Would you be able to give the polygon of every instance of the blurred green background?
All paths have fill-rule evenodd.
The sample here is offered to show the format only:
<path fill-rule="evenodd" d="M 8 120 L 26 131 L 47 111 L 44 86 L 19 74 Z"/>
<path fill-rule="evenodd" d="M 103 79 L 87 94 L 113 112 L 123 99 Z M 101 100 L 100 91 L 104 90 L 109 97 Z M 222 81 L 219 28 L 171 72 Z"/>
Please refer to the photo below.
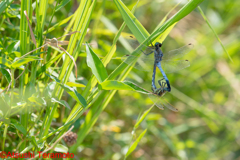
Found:
<path fill-rule="evenodd" d="M 239 71 L 240 65 L 239 48 L 240 27 L 239 0 L 218 1 L 214 0 L 209 1 L 205 0 L 200 6 L 206 16 L 233 60 L 233 63 L 227 56 L 213 32 L 209 27 L 201 15 L 197 8 L 183 19 L 178 22 L 167 37 L 163 43 L 163 52 L 178 48 L 189 43 L 194 43 L 194 49 L 183 58 L 190 60 L 191 66 L 176 73 L 167 74 L 172 86 L 172 91 L 163 97 L 179 110 L 177 114 L 168 109 L 160 110 L 156 107 L 152 109 L 140 126 L 135 132 L 134 137 L 135 138 L 146 129 L 148 129 L 146 133 L 139 143 L 136 149 L 127 159 L 132 159 L 143 160 L 147 159 L 156 160 L 167 159 L 171 160 L 180 159 L 212 160 L 225 159 L 240 159 L 240 125 L 239 121 L 240 111 L 240 78 Z M 123 158 L 132 142 L 132 134 L 133 128 L 138 118 L 141 114 L 152 106 L 152 102 L 146 95 L 135 92 L 127 91 L 118 91 L 114 96 L 107 107 L 101 114 L 97 122 L 81 144 L 75 154 L 76 157 L 88 160 L 97 159 L 110 159 L 117 160 Z M 115 33 L 120 27 L 123 22 L 122 16 L 113 2 L 110 0 L 103 1 L 99 0 L 95 8 L 86 38 L 86 42 L 90 42 L 95 52 L 101 57 L 107 54 L 112 44 Z M 169 11 L 168 19 L 181 8 L 181 7 L 188 2 L 183 0 L 175 9 L 174 7 L 181 1 L 177 0 L 172 1 L 162 0 L 141 0 L 134 14 L 150 34 Z M 151 90 L 151 83 L 152 73 L 133 69 L 128 76 L 126 80 L 131 81 L 148 90 Z M 82 76 L 82 83 L 87 83 L 92 74 L 86 63 L 86 55 L 84 45 L 78 59 L 78 74 Z M 70 1 L 67 5 L 55 14 L 52 23 L 54 24 L 64 19 L 69 16 L 77 9 L 79 1 Z M 111 73 L 121 62 L 120 57 L 127 53 L 127 50 L 118 41 L 115 56 L 107 66 L 108 73 Z M 4 35 L 11 37 L 11 31 L 19 31 L 18 22 L 11 19 L 11 23 L 3 23 Z M 66 24 L 47 34 L 47 38 L 60 37 L 64 31 Z M 135 5 L 136 1 L 130 0 L 123 0 L 123 2 L 130 10 Z M 50 5 L 46 15 L 49 20 L 51 18 L 54 1 L 49 1 Z M 85 116 L 81 116 L 75 123 L 75 130 L 83 123 Z M 76 103 L 72 100 L 69 101 L 66 93 L 62 99 L 66 99 L 71 107 Z M 131 33 L 126 25 L 123 33 Z M 161 73 L 157 69 L 157 79 L 161 79 Z M 66 110 L 65 114 L 66 118 L 70 111 Z M 18 5 L 17 1 L 14 5 Z"/>
<path fill-rule="evenodd" d="M 136 131 L 139 135 L 146 127 L 148 130 L 136 149 L 128 159 L 208 159 L 240 159 L 239 133 L 240 129 L 239 119 L 240 93 L 239 68 L 240 63 L 239 52 L 240 19 L 238 9 L 240 1 L 204 1 L 200 6 L 228 52 L 234 61 L 230 61 L 227 55 L 222 48 L 219 42 L 197 9 L 180 21 L 173 29 L 163 43 L 163 51 L 167 51 L 178 48 L 189 43 L 194 43 L 194 49 L 184 57 L 190 61 L 191 66 L 176 73 L 167 75 L 173 88 L 172 92 L 163 96 L 173 105 L 180 110 L 177 114 L 167 109 L 163 111 L 155 107 L 151 110 L 146 119 L 141 125 L 142 129 Z M 152 104 L 149 98 L 145 95 L 138 93 L 126 91 L 118 91 L 88 136 L 86 137 L 81 155 L 88 159 L 121 159 L 122 154 L 126 151 L 131 141 L 131 132 L 139 114 L 148 109 Z M 105 22 L 107 20 L 118 29 L 123 21 L 119 12 L 111 1 L 107 1 L 101 18 L 97 26 L 97 32 L 92 37 L 98 44 L 99 49 L 94 50 L 98 53 L 104 55 L 110 47 L 114 35 L 111 30 L 111 26 Z M 139 5 L 134 14 L 147 30 L 150 34 L 162 19 L 179 1 L 173 1 L 155 0 L 153 1 L 140 1 Z M 133 69 L 126 79 L 136 83 L 145 89 L 150 90 L 151 79 L 152 73 L 144 72 Z M 121 61 L 113 59 L 107 67 L 109 71 L 114 70 Z M 125 54 L 124 48 L 119 42 L 117 48 L 116 57 Z M 186 1 L 182 1 L 182 3 L 172 11 L 168 17 L 177 12 Z M 136 1 L 123 1 L 131 10 Z M 124 32 L 131 33 L 126 26 Z M 94 21 L 91 24 L 93 28 L 96 23 Z M 159 71 L 157 76 L 162 77 Z"/>

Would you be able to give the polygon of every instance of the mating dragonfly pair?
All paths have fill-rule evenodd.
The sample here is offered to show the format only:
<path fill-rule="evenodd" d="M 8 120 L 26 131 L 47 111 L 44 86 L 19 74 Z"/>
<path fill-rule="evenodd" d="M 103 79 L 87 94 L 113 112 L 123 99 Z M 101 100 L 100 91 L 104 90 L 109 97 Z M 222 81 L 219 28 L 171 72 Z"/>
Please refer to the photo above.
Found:
<path fill-rule="evenodd" d="M 154 46 L 151 41 L 151 46 L 147 46 L 141 45 L 147 49 L 143 50 L 141 46 L 136 52 L 140 52 L 144 53 L 139 56 L 128 55 L 123 57 L 122 60 L 129 65 L 134 65 L 134 68 L 141 70 L 149 71 L 152 70 L 152 65 L 153 67 L 152 80 L 152 91 L 154 92 L 149 92 L 149 96 L 150 98 L 155 104 L 158 108 L 163 109 L 164 109 L 164 105 L 165 106 L 173 111 L 177 112 L 178 110 L 169 103 L 163 98 L 162 97 L 166 92 L 170 92 L 171 90 L 171 86 L 169 81 L 165 73 L 172 73 L 190 66 L 190 64 L 188 60 L 175 60 L 183 56 L 189 52 L 194 47 L 191 43 L 182 47 L 181 48 L 170 51 L 164 54 L 163 53 L 161 49 L 162 45 L 162 43 L 156 42 Z M 155 84 L 156 68 L 158 68 L 161 72 L 164 78 L 158 81 L 160 88 L 157 88 Z M 136 42 L 132 36 L 129 38 Z"/>

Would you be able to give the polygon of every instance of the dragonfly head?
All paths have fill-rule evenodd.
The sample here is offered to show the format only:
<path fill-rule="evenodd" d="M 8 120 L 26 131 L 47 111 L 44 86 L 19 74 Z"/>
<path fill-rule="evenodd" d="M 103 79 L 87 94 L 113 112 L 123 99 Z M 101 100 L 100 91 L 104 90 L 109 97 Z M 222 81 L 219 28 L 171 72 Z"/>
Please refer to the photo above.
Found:
<path fill-rule="evenodd" d="M 156 42 L 155 45 L 155 47 L 160 48 L 162 45 L 162 43 Z"/>

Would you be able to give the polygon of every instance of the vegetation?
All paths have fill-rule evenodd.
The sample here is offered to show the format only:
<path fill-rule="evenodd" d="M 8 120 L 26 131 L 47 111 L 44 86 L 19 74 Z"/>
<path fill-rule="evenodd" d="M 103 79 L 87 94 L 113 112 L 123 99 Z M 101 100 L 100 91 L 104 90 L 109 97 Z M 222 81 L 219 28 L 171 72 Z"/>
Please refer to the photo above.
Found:
<path fill-rule="evenodd" d="M 112 0 L 90 1 L 86 0 L 78 1 L 61 0 L 55 1 L 42 0 L 38 2 L 30 0 L 20 1 L 7 0 L 0 2 L 0 79 L 1 83 L 0 110 L 0 142 L 1 157 L 3 152 L 30 153 L 38 154 L 39 150 L 43 153 L 73 153 L 75 159 L 196 159 L 239 159 L 239 131 L 238 119 L 240 112 L 239 107 L 240 84 L 238 70 L 240 66 L 239 49 L 239 15 L 238 11 L 239 1 L 214 1 L 195 0 L 178 2 L 168 1 L 130 1 Z M 167 74 L 173 90 L 162 97 L 178 109 L 178 113 L 168 109 L 160 110 L 152 103 L 145 90 L 151 90 L 152 72 L 146 72 L 137 70 L 121 61 L 121 57 L 127 54 L 138 54 L 124 37 L 134 35 L 141 45 L 149 45 L 150 41 L 163 43 L 163 53 L 190 43 L 194 44 L 194 49 L 183 58 L 190 60 L 191 66 L 176 73 Z M 157 70 L 157 80 L 161 79 L 161 73 Z"/>

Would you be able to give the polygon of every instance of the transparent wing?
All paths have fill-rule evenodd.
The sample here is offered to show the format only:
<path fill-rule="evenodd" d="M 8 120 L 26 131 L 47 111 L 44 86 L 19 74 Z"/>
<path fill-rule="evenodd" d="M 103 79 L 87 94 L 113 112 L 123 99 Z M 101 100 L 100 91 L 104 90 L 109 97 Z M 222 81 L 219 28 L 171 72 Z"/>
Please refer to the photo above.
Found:
<path fill-rule="evenodd" d="M 129 65 L 134 66 L 134 68 L 139 69 L 137 70 L 148 71 L 152 71 L 153 69 L 154 62 L 154 58 L 147 58 L 150 56 L 146 56 L 142 54 L 140 56 L 136 56 L 128 55 L 122 57 L 121 60 L 125 63 Z"/>
<path fill-rule="evenodd" d="M 169 109 L 175 112 L 178 112 L 178 109 L 177 109 L 167 101 L 163 98 L 161 98 L 160 101 L 160 103 L 167 107 Z"/>
<path fill-rule="evenodd" d="M 190 43 L 189 44 L 177 49 L 169 51 L 169 52 L 163 54 L 163 58 L 162 59 L 164 60 L 177 59 L 185 55 L 191 51 L 193 49 L 194 45 Z"/>
<path fill-rule="evenodd" d="M 164 105 L 165 106 L 169 109 L 175 112 L 179 112 L 177 111 L 179 110 L 174 107 L 162 97 L 158 96 L 154 94 L 149 94 L 149 98 L 153 101 L 158 108 L 162 110 L 164 109 Z"/>
<path fill-rule="evenodd" d="M 155 48 L 153 44 L 150 42 L 151 44 L 152 45 L 148 46 L 142 44 L 140 48 L 137 47 L 139 47 L 140 44 L 137 39 L 133 36 L 128 36 L 124 37 L 134 49 L 139 48 L 137 50 L 137 52 L 142 52 L 146 54 L 150 53 L 150 52 L 154 51 Z"/>
<path fill-rule="evenodd" d="M 137 48 L 136 53 L 140 54 L 138 55 L 140 56 L 130 55 L 126 55 L 121 58 L 123 62 L 127 63 L 128 65 L 135 66 L 133 67 L 139 70 L 147 71 L 151 71 L 153 70 L 154 60 L 154 48 L 156 47 L 152 46 L 141 45 L 142 46 L 138 48 L 138 47 L 140 44 L 139 43 L 135 37 L 131 36 L 127 36 L 125 37 L 132 47 Z"/>
<path fill-rule="evenodd" d="M 164 110 L 164 105 L 158 100 L 162 98 L 158 96 L 157 96 L 154 94 L 149 94 L 149 97 L 152 101 L 159 109 Z"/>
<path fill-rule="evenodd" d="M 190 66 L 190 62 L 187 60 L 177 60 L 173 61 L 161 61 L 161 65 L 164 72 L 167 73 L 172 73 L 180 70 Z"/>

